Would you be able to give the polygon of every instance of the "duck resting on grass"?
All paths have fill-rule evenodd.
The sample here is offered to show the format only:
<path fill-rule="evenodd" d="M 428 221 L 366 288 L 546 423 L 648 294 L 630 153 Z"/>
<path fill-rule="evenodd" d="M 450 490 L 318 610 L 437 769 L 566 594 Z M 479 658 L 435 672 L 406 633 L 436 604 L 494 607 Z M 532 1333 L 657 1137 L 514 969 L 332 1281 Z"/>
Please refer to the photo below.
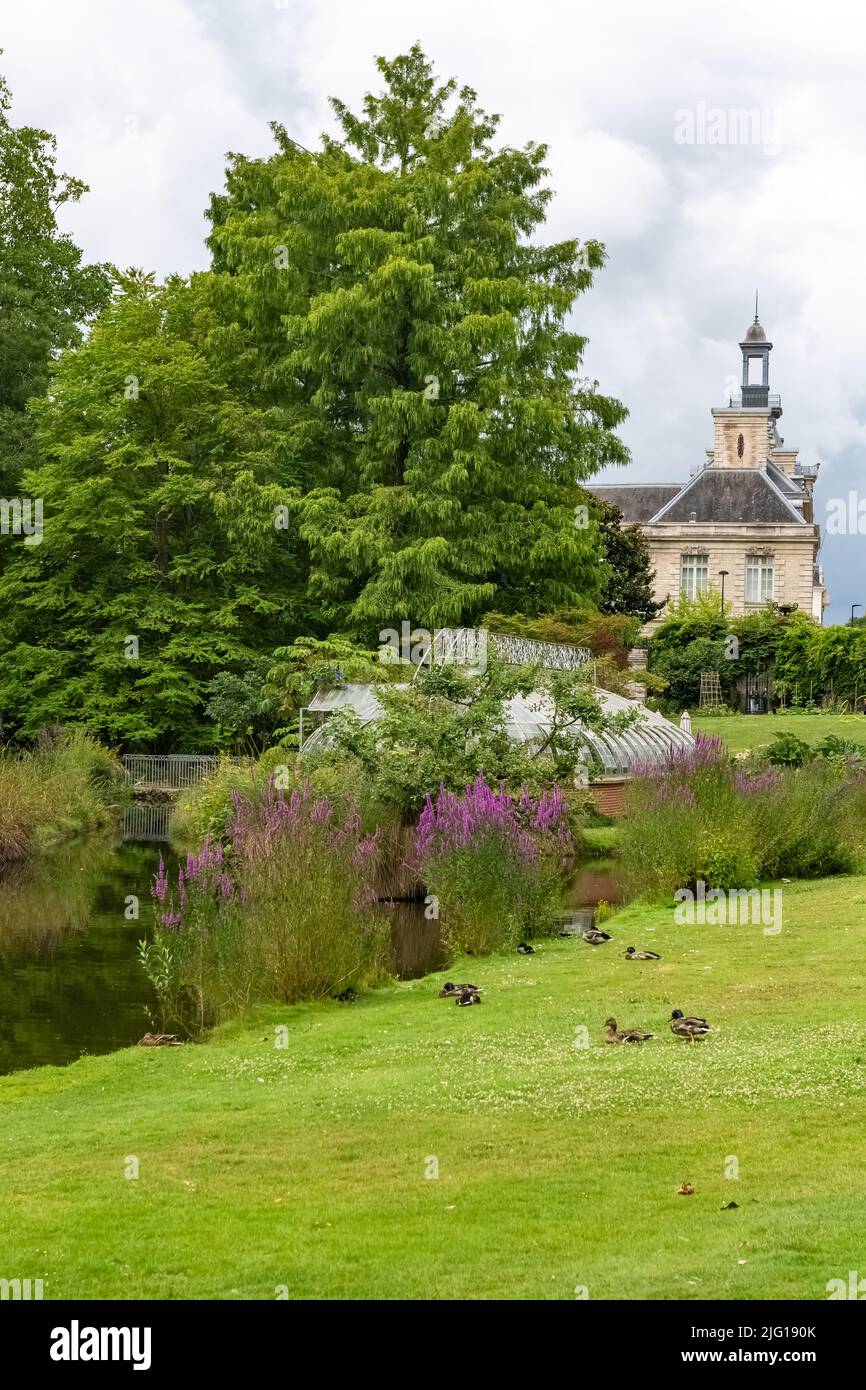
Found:
<path fill-rule="evenodd" d="M 481 1004 L 481 998 L 479 993 L 466 987 L 456 998 L 456 1004 L 461 1007 Z"/>
<path fill-rule="evenodd" d="M 610 1017 L 605 1021 L 604 1028 L 605 1042 L 610 1044 L 619 1043 L 638 1043 L 646 1041 L 654 1037 L 654 1033 L 641 1031 L 636 1029 L 620 1029 L 615 1018 Z"/>
<path fill-rule="evenodd" d="M 535 948 L 529 944 L 524 942 L 521 942 L 516 949 L 519 954 L 526 955 L 535 954 Z"/>
<path fill-rule="evenodd" d="M 582 932 L 583 939 L 589 944 L 595 946 L 602 944 L 612 939 L 609 935 L 594 927 L 590 927 Z"/>
<path fill-rule="evenodd" d="M 712 1029 L 705 1019 L 694 1016 L 684 1016 L 681 1010 L 675 1009 L 672 1013 L 670 1021 L 671 1031 L 676 1035 L 682 1037 L 691 1042 L 698 1037 L 703 1037 Z"/>
<path fill-rule="evenodd" d="M 148 1032 L 139 1041 L 137 1045 L 149 1047 L 164 1046 L 173 1046 L 182 1045 L 177 1035 L 164 1033 L 156 1034 Z"/>
<path fill-rule="evenodd" d="M 625 957 L 628 960 L 641 960 L 645 961 L 662 959 L 660 955 L 651 951 L 637 950 L 633 945 L 626 948 Z"/>
<path fill-rule="evenodd" d="M 439 992 L 439 998 L 452 998 L 468 992 L 475 994 L 481 993 L 479 987 L 470 983 L 454 983 L 449 981 L 445 983 L 443 987 Z"/>

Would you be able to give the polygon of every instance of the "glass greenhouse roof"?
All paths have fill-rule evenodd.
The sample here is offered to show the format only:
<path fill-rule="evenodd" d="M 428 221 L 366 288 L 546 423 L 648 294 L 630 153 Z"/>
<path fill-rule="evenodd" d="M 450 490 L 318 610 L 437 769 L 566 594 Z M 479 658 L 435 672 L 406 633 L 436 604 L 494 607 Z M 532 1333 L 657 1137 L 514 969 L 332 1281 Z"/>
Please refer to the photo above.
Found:
<path fill-rule="evenodd" d="M 632 727 L 615 734 L 586 732 L 586 742 L 593 765 L 589 771 L 596 777 L 617 777 L 631 775 L 636 765 L 661 763 L 667 760 L 672 749 L 691 748 L 695 739 L 670 720 L 634 701 L 595 687 L 594 695 L 606 713 L 615 714 L 633 710 L 638 712 L 638 719 Z M 326 740 L 327 716 L 339 710 L 353 710 L 363 725 L 381 717 L 383 711 L 375 692 L 376 686 L 349 684 L 342 687 L 320 692 L 302 714 L 310 713 L 323 720 L 302 742 L 302 752 L 309 752 Z M 506 730 L 514 741 L 526 743 L 542 739 L 549 733 L 552 720 L 552 708 L 547 697 L 541 692 L 525 696 L 516 696 L 506 703 Z"/>

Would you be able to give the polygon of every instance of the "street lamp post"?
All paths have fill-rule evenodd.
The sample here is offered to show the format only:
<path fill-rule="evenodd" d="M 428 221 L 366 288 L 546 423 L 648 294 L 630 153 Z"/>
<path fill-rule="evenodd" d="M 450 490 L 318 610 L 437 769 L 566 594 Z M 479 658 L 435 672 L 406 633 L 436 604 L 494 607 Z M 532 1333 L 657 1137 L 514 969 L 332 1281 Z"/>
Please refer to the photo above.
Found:
<path fill-rule="evenodd" d="M 851 604 L 851 614 L 850 625 L 853 629 L 854 623 L 854 615 L 855 609 L 861 608 L 864 606 L 860 604 Z"/>
<path fill-rule="evenodd" d="M 722 614 L 724 614 L 724 604 L 725 584 L 725 580 L 729 572 L 725 569 L 722 569 L 718 572 L 721 579 L 721 604 Z"/>

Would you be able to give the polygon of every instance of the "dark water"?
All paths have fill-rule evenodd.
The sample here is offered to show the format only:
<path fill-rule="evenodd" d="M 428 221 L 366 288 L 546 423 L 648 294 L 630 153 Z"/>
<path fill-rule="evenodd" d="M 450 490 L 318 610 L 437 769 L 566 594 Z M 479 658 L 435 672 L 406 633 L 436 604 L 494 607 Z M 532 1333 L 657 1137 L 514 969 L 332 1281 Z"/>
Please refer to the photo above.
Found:
<path fill-rule="evenodd" d="M 149 1029 L 153 994 L 138 961 L 138 942 L 150 934 L 152 923 L 151 885 L 161 854 L 170 862 L 170 851 L 158 840 L 165 828 L 138 810 L 125 821 L 125 838 L 94 836 L 69 842 L 41 861 L 4 874 L 0 881 L 0 1074 L 37 1065 L 66 1064 L 87 1053 L 104 1053 L 133 1044 Z M 392 969 L 400 979 L 418 978 L 444 966 L 438 921 L 426 919 L 422 903 L 396 903 L 381 906 L 391 923 Z M 603 899 L 615 904 L 620 897 L 611 861 L 593 861 L 578 872 L 565 903 L 570 906 L 592 905 Z"/>
<path fill-rule="evenodd" d="M 149 1027 L 147 1007 L 152 1001 L 150 988 L 138 962 L 138 941 L 149 933 L 151 918 L 150 882 L 158 852 L 154 846 L 115 843 L 112 838 L 91 837 L 71 842 L 37 864 L 6 872 L 0 882 L 0 1073 L 48 1063 L 65 1064 L 86 1053 L 104 1053 L 135 1042 Z M 139 920 L 125 917 L 128 897 L 139 898 Z"/>

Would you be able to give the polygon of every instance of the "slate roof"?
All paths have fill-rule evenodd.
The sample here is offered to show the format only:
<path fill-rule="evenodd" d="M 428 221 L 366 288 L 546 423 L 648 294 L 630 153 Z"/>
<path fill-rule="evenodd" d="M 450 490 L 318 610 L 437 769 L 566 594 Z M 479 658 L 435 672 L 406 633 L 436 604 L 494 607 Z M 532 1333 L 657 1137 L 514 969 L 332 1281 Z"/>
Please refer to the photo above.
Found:
<path fill-rule="evenodd" d="M 776 486 L 788 496 L 802 499 L 805 495 L 802 486 L 795 482 L 779 468 L 771 462 L 767 463 L 767 473 Z"/>
<path fill-rule="evenodd" d="M 682 488 L 684 484 L 657 485 L 643 484 L 594 485 L 587 490 L 600 499 L 619 508 L 626 524 L 646 522 L 668 502 L 675 498 Z"/>
<path fill-rule="evenodd" d="M 693 512 L 696 523 L 769 524 L 808 524 L 764 469 L 735 469 L 710 467 L 700 472 L 680 490 L 673 500 L 662 507 L 647 520 L 659 524 L 688 523 Z"/>

